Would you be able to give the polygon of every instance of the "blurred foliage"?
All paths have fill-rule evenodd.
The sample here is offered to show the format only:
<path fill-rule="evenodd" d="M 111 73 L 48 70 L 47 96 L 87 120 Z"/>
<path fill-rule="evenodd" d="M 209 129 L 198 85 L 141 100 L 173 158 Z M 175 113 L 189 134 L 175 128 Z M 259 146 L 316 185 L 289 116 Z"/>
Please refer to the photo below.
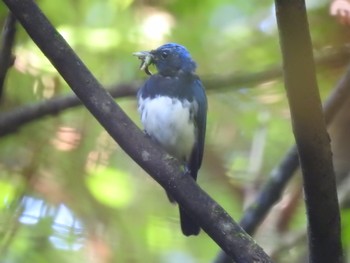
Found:
<path fill-rule="evenodd" d="M 177 208 L 169 204 L 163 190 L 126 155 L 84 108 L 80 107 L 33 123 L 6 137 L 0 138 L 0 252 L 1 262 L 169 262 L 210 262 L 218 252 L 218 246 L 203 232 L 196 238 L 185 238 L 180 232 Z M 101 83 L 107 86 L 146 78 L 145 73 L 138 71 L 139 61 L 131 55 L 134 51 L 153 49 L 166 42 L 177 42 L 187 46 L 198 65 L 198 75 L 218 78 L 229 74 L 257 72 L 282 64 L 272 1 L 260 0 L 252 5 L 250 1 L 204 0 L 187 1 L 165 0 L 65 0 L 57 1 L 39 0 L 38 4 L 45 14 L 78 54 Z M 292 133 L 288 108 L 282 81 L 278 79 L 251 87 L 247 86 L 222 88 L 208 92 L 209 106 L 208 125 L 204 163 L 199 175 L 199 184 L 238 221 L 244 209 L 254 196 L 271 171 L 294 141 Z M 7 77 L 5 92 L 0 105 L 0 113 L 25 105 L 72 92 L 67 85 L 19 25 L 15 48 L 16 61 Z M 299 240 L 296 233 L 305 234 L 306 224 L 300 189 L 300 179 L 294 179 L 285 196 L 262 225 L 256 237 L 268 253 L 275 252 L 291 240 Z M 315 49 L 336 48 L 348 43 L 350 28 L 339 25 L 328 13 L 328 1 L 308 1 L 310 28 Z M 322 97 L 326 97 L 343 72 L 344 68 L 331 68 L 319 72 L 318 79 Z M 297 208 L 287 220 L 285 230 L 275 231 L 290 200 L 295 194 L 298 198 Z M 284 262 L 297 262 L 304 252 L 304 242 L 302 248 L 282 250 L 278 258 Z M 133 120 L 139 124 L 135 98 L 116 100 Z M 343 239 L 346 246 L 350 244 L 350 220 L 343 220 Z M 7 13 L 6 6 L 0 4 L 0 22 L 3 23 Z M 345 219 L 350 217 L 347 209 L 343 214 Z"/>

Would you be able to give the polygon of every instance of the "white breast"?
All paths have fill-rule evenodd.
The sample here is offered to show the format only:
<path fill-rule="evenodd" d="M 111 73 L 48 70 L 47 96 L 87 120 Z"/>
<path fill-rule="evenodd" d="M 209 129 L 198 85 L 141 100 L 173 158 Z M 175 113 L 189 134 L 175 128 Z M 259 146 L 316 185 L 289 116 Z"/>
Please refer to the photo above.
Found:
<path fill-rule="evenodd" d="M 165 96 L 158 96 L 152 99 L 148 98 L 145 99 L 139 98 L 139 111 L 141 115 L 141 120 L 146 132 L 164 147 L 167 152 L 182 161 L 188 160 L 195 142 L 195 129 L 193 120 L 190 120 L 190 112 L 192 105 L 187 99 L 182 101 Z"/>

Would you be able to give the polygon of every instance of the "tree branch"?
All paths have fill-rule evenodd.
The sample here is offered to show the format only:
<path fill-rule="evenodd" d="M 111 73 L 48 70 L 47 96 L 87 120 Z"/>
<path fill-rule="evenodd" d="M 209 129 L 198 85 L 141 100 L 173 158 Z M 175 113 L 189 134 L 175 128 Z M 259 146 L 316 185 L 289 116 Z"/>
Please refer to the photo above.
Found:
<path fill-rule="evenodd" d="M 62 37 L 51 25 L 47 19 L 32 0 L 3 0 L 17 18 L 34 41 L 60 73 L 78 97 L 101 124 L 132 159 L 136 162 L 170 193 L 178 202 L 221 247 L 237 262 L 272 262 L 265 253 L 234 221 L 226 212 L 197 185 L 191 177 L 183 175 L 179 168 L 179 163 L 164 152 L 142 133 L 113 100 L 92 75 Z"/>
<path fill-rule="evenodd" d="M 228 87 L 232 88 L 233 87 L 237 89 L 244 87 L 255 87 L 260 84 L 277 79 L 282 77 L 283 73 L 283 70 L 281 66 L 274 66 L 262 71 L 250 73 L 237 73 L 226 76 L 216 77 L 208 77 L 203 79 L 203 83 L 207 90 L 223 90 Z M 326 48 L 315 53 L 315 62 L 320 69 L 331 68 L 338 68 L 347 65 L 350 58 L 350 49 L 348 45 L 338 48 Z"/>
<path fill-rule="evenodd" d="M 13 132 L 18 130 L 24 125 L 48 115 L 56 115 L 67 109 L 82 105 L 81 101 L 73 95 L 68 95 L 60 97 L 56 97 L 34 104 L 26 105 L 17 108 L 11 111 L 0 114 L 0 137 L 11 134 Z M 274 66 L 268 69 L 258 72 L 248 73 L 232 74 L 227 76 L 213 77 L 207 77 L 203 79 L 203 82 L 207 92 L 220 91 L 224 91 L 228 86 L 230 90 L 237 89 L 242 87 L 249 88 L 257 87 L 259 84 L 282 77 L 282 68 L 279 66 Z M 346 46 L 335 49 L 328 49 L 318 53 L 316 60 L 320 68 L 341 67 L 350 59 L 350 48 Z M 116 98 L 131 96 L 134 98 L 140 83 L 134 82 L 135 83 L 117 84 L 109 88 L 108 90 L 111 95 Z"/>
<path fill-rule="evenodd" d="M 272 171 L 269 176 L 269 179 L 262 188 L 251 205 L 246 210 L 240 222 L 241 227 L 249 234 L 253 235 L 272 207 L 280 198 L 287 184 L 299 167 L 299 157 L 296 146 L 294 144 L 288 151 L 282 160 Z M 324 113 L 325 121 L 327 125 L 331 124 L 335 116 L 350 96 L 350 65 L 340 80 L 337 85 L 333 88 L 332 92 L 324 104 Z M 222 250 L 214 261 L 217 263 L 230 263 L 233 261 Z"/>
<path fill-rule="evenodd" d="M 255 233 L 256 229 L 265 217 L 270 209 L 280 198 L 283 191 L 290 179 L 298 168 L 299 166 L 299 157 L 296 146 L 294 144 L 288 151 L 280 163 L 272 171 L 269 176 L 269 180 L 262 189 L 253 203 L 249 206 L 239 224 L 244 228 L 246 232 L 252 235 Z M 341 109 L 345 102 L 350 96 L 350 65 L 346 72 L 342 77 L 324 104 L 323 110 L 326 124 L 329 125 L 332 121 L 337 112 Z"/>
<path fill-rule="evenodd" d="M 2 99 L 4 90 L 4 85 L 5 79 L 8 69 L 12 66 L 14 59 L 12 52 L 12 49 L 14 42 L 16 30 L 16 20 L 15 16 L 11 13 L 9 13 L 5 21 L 5 22 L 1 37 L 0 50 L 0 100 Z"/>
<path fill-rule="evenodd" d="M 304 0 L 275 0 L 276 12 L 285 72 L 285 83 L 292 119 L 292 124 L 300 159 L 304 182 L 304 189 L 308 221 L 309 248 L 310 262 L 314 263 L 331 262 L 343 262 L 343 257 L 340 236 L 340 216 L 329 140 L 321 110 L 321 103 L 318 91 L 312 52 L 312 48 L 307 19 L 305 4 Z"/>
<path fill-rule="evenodd" d="M 268 177 L 269 179 L 262 188 L 250 206 L 246 210 L 240 222 L 241 227 L 250 235 L 254 235 L 257 228 L 265 218 L 272 207 L 280 198 L 289 181 L 299 167 L 299 157 L 296 146 L 295 144 L 287 152 L 280 163 L 273 169 Z M 331 124 L 335 116 L 350 96 L 350 64 L 346 71 L 332 90 L 332 92 L 324 103 L 323 108 L 324 116 L 327 126 Z M 231 263 L 232 261 L 222 250 L 214 261 L 217 263 Z M 327 55 L 328 61 L 332 61 L 331 56 Z M 314 60 L 319 61 L 319 57 Z"/>
<path fill-rule="evenodd" d="M 81 106 L 82 103 L 75 94 L 70 95 L 62 96 L 46 100 L 38 103 L 27 105 L 20 107 L 14 109 L 14 110 L 0 114 L 0 137 L 2 136 L 9 135 L 20 128 L 24 125 L 41 118 L 50 115 L 54 115 L 58 114 L 63 111 L 77 106 Z M 121 84 L 111 88 L 108 91 L 112 97 L 116 97 L 120 98 L 135 95 L 137 88 L 138 84 Z"/>

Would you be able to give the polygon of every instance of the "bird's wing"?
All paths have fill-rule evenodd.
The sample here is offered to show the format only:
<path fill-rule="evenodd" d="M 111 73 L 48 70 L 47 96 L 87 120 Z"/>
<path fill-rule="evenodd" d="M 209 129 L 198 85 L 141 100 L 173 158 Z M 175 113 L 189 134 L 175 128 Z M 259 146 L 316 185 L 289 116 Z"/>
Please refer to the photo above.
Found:
<path fill-rule="evenodd" d="M 203 156 L 206 128 L 207 103 L 207 100 L 204 88 L 200 80 L 196 78 L 196 80 L 193 84 L 192 90 L 193 88 L 194 99 L 196 102 L 198 107 L 194 115 L 194 121 L 196 126 L 197 138 L 196 144 L 192 152 L 191 157 L 189 164 L 191 172 L 192 178 L 196 179 L 198 171 L 201 165 Z"/>

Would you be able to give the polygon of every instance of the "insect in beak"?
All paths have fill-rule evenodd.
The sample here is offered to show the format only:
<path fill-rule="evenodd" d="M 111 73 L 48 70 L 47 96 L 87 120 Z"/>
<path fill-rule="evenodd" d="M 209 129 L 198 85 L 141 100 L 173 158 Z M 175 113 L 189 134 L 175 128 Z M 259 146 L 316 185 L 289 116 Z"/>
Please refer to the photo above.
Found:
<path fill-rule="evenodd" d="M 151 75 L 152 75 L 148 68 L 149 65 L 152 64 L 153 60 L 153 56 L 150 52 L 146 51 L 139 51 L 141 52 L 136 52 L 132 54 L 137 57 L 141 60 L 140 70 L 144 70 L 146 74 Z"/>

